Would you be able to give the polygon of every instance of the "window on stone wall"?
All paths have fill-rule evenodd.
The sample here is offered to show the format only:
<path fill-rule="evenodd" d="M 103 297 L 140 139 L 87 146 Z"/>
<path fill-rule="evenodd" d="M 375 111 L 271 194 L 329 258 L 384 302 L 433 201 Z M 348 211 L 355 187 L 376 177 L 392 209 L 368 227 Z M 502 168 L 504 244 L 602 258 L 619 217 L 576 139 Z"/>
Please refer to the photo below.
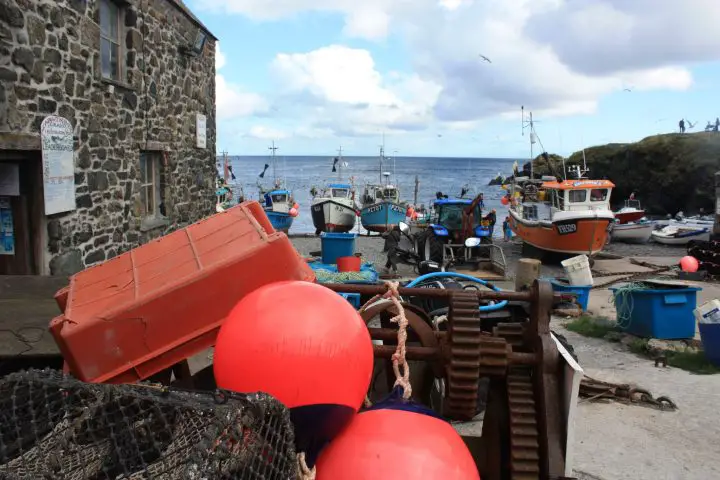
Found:
<path fill-rule="evenodd" d="M 140 164 L 141 200 L 143 207 L 144 216 L 157 218 L 165 216 L 164 193 L 165 186 L 164 175 L 164 170 L 162 167 L 162 161 L 163 157 L 161 152 L 141 152 L 140 157 Z"/>
<path fill-rule="evenodd" d="M 111 0 L 100 0 L 99 5 L 101 62 L 101 69 L 102 77 L 110 80 L 119 81 L 123 80 L 123 70 L 121 58 L 122 50 L 122 41 L 123 37 L 122 32 L 124 23 L 123 18 L 123 7 Z"/>

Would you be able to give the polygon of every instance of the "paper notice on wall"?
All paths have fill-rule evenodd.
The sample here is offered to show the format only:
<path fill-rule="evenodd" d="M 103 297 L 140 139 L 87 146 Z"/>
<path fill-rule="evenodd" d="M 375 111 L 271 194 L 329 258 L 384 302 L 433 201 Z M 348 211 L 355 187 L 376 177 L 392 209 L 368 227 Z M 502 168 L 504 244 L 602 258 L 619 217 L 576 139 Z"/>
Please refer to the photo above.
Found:
<path fill-rule="evenodd" d="M 14 163 L 0 163 L 0 196 L 20 196 L 20 191 L 19 165 Z"/>
<path fill-rule="evenodd" d="M 13 220 L 9 197 L 0 197 L 0 255 L 14 255 L 15 253 L 14 246 L 15 242 Z"/>
<path fill-rule="evenodd" d="M 197 114 L 196 119 L 196 128 L 197 148 L 206 148 L 207 141 L 206 136 L 206 130 L 207 120 L 205 115 L 201 114 Z"/>
<path fill-rule="evenodd" d="M 76 209 L 75 196 L 74 169 L 74 146 L 72 125 L 67 119 L 55 116 L 47 116 L 41 125 L 41 138 L 43 169 L 45 214 L 50 215 Z"/>

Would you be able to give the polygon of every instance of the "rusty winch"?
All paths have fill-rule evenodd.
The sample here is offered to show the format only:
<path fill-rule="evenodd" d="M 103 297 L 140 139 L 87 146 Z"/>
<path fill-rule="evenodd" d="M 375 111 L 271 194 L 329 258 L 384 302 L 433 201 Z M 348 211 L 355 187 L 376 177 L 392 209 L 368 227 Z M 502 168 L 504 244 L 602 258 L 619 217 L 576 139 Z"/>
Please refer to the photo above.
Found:
<path fill-rule="evenodd" d="M 565 465 L 565 421 L 563 416 L 560 383 L 562 379 L 561 357 L 550 331 L 550 314 L 553 304 L 570 301 L 569 297 L 555 294 L 548 281 L 536 281 L 530 290 L 525 292 L 507 292 L 421 288 L 398 288 L 408 325 L 407 359 L 426 363 L 426 374 L 412 379 L 415 400 L 431 404 L 429 384 L 442 386 L 441 413 L 450 420 L 469 421 L 478 415 L 479 403 L 486 402 L 480 445 L 469 445 L 475 457 L 483 479 L 564 479 Z M 390 360 L 396 348 L 397 333 L 388 320 L 399 312 L 392 302 L 378 302 L 361 312 L 366 323 L 379 316 L 381 327 L 368 327 L 372 340 L 383 340 L 383 345 L 373 345 L 377 367 Z M 413 297 L 445 299 L 449 307 L 444 329 L 437 327 L 425 311 L 407 301 Z M 333 291 L 371 296 L 387 292 L 387 286 L 325 284 Z M 483 315 L 479 308 L 482 302 L 509 300 L 511 312 L 499 321 L 491 315 Z M 489 387 L 484 392 L 480 385 L 489 381 Z"/>

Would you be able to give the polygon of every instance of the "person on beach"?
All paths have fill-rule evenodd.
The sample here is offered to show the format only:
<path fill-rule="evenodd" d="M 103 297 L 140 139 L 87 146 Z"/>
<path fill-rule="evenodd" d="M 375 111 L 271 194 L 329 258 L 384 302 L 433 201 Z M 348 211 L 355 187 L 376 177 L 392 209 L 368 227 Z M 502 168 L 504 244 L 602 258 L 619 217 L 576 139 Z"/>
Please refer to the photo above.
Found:
<path fill-rule="evenodd" d="M 504 241 L 508 242 L 511 240 L 512 236 L 512 232 L 509 225 L 510 219 L 507 215 L 503 223 Z"/>
<path fill-rule="evenodd" d="M 685 124 L 684 119 L 681 119 L 679 122 L 679 129 L 681 134 L 684 133 L 685 133 Z"/>
<path fill-rule="evenodd" d="M 385 240 L 384 249 L 387 253 L 387 260 L 385 266 L 385 273 L 390 273 L 391 268 L 394 274 L 397 274 L 398 270 L 397 265 L 398 261 L 397 254 L 397 248 L 401 238 L 401 232 L 399 226 L 396 225 L 391 229 L 382 234 L 382 235 Z"/>
<path fill-rule="evenodd" d="M 488 221 L 489 230 L 490 236 L 492 239 L 495 223 L 496 225 L 496 210 L 492 209 L 485 217 L 484 219 Z"/>

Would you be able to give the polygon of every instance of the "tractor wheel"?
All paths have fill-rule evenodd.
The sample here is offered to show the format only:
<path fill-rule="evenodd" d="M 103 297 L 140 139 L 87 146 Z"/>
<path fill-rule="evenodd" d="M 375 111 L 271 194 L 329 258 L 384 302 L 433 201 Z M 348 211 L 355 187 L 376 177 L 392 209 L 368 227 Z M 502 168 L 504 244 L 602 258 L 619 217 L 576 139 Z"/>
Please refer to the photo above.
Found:
<path fill-rule="evenodd" d="M 441 265 L 443 264 L 443 249 L 444 241 L 431 232 L 429 232 L 424 241 L 424 259 L 431 261 L 436 262 Z"/>
<path fill-rule="evenodd" d="M 422 261 L 426 260 L 425 256 L 425 252 L 424 248 L 427 235 L 428 237 L 428 232 L 426 231 L 415 236 L 414 241 L 414 246 L 415 252 L 419 257 L 421 262 Z"/>

